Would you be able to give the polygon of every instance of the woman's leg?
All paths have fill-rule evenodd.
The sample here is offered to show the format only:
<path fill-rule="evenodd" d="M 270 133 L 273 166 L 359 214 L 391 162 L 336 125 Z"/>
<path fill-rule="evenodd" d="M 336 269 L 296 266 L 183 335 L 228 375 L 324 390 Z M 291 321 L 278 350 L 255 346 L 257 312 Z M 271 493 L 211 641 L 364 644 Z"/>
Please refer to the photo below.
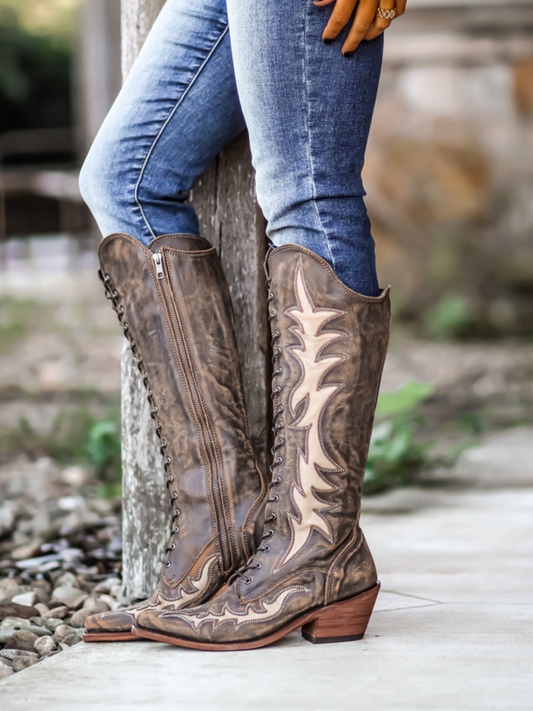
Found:
<path fill-rule="evenodd" d="M 343 57 L 340 50 L 352 22 L 347 25 L 333 44 L 325 45 L 320 38 L 334 5 L 318 8 L 309 0 L 275 0 L 269 3 L 258 0 L 227 0 L 232 49 L 239 97 L 248 128 L 256 177 L 258 201 L 268 221 L 268 236 L 276 246 L 292 242 L 307 247 L 327 260 L 341 280 L 352 289 L 373 297 L 379 293 L 375 267 L 374 244 L 363 199 L 364 193 L 361 175 L 380 73 L 382 56 L 382 37 L 363 43 L 352 57 Z"/>
<path fill-rule="evenodd" d="M 82 169 L 80 179 L 81 190 L 104 236 L 114 232 L 127 232 L 147 245 L 153 238 L 166 233 L 199 233 L 198 220 L 192 205 L 186 201 L 195 179 L 203 173 L 223 146 L 245 128 L 236 88 L 228 31 L 225 0 L 203 0 L 195 4 L 184 0 L 167 0 L 141 51 L 139 56 L 93 145 Z"/>
<path fill-rule="evenodd" d="M 265 488 L 249 439 L 230 295 L 218 255 L 205 239 L 177 233 L 198 233 L 197 216 L 185 199 L 196 178 L 203 173 L 220 148 L 245 128 L 235 85 L 227 24 L 225 0 L 168 0 L 82 168 L 81 189 L 106 238 L 99 247 L 100 273 L 142 375 L 165 462 L 166 484 L 172 501 L 172 531 L 154 597 L 135 607 L 88 617 L 86 641 L 132 640 L 131 627 L 140 609 L 173 609 L 207 600 L 250 555 Z"/>

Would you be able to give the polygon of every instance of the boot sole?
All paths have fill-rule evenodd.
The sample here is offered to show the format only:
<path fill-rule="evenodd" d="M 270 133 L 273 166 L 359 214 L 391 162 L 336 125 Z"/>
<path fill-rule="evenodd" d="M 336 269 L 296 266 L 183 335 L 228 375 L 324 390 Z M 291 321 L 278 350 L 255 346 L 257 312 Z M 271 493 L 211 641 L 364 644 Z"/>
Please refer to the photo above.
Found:
<path fill-rule="evenodd" d="M 112 632 L 92 633 L 86 632 L 83 637 L 83 642 L 103 642 L 126 641 L 137 641 L 138 637 L 134 636 L 131 632 Z"/>
<path fill-rule="evenodd" d="M 276 642 L 298 628 L 302 628 L 302 636 L 311 643 L 317 644 L 361 640 L 364 636 L 380 587 L 379 581 L 373 588 L 347 600 L 316 609 L 299 617 L 273 633 L 255 640 L 221 644 L 189 640 L 138 626 L 132 627 L 132 635 L 138 638 L 142 638 L 188 648 L 209 651 L 233 651 L 257 649 Z"/>

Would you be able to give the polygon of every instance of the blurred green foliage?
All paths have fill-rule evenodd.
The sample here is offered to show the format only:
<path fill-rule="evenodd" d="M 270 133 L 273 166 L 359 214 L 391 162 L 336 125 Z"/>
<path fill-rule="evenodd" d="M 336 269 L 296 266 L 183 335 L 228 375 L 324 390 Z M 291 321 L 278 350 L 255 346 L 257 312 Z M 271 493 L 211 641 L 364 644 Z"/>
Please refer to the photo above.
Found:
<path fill-rule="evenodd" d="M 433 385 L 407 381 L 396 393 L 382 393 L 379 398 L 376 413 L 376 421 L 371 439 L 363 490 L 365 494 L 373 494 L 397 486 L 403 486 L 414 483 L 422 469 L 434 466 L 435 462 L 429 454 L 433 443 L 429 441 L 418 442 L 417 432 L 424 422 L 420 414 L 420 405 L 433 395 Z"/>
<path fill-rule="evenodd" d="M 120 495 L 121 491 L 121 434 L 119 418 L 115 417 L 114 419 L 107 419 L 95 422 L 89 430 L 89 436 L 85 451 L 91 463 L 100 482 L 100 488 L 99 492 L 102 497 L 108 498 Z"/>
<path fill-rule="evenodd" d="M 74 7 L 62 7 L 60 2 L 42 1 L 38 4 L 24 0 L 0 0 L 0 132 L 34 128 L 68 127 L 72 125 L 71 95 L 72 53 L 72 27 L 62 21 L 54 31 L 54 17 L 69 12 L 72 16 Z M 46 18 L 49 22 L 30 21 L 40 16 Z"/>
<path fill-rule="evenodd" d="M 64 410 L 59 412 L 54 419 L 47 433 L 39 433 L 26 418 L 20 418 L 17 424 L 0 435 L 0 451 L 3 457 L 10 458 L 17 454 L 24 454 L 34 459 L 41 456 L 47 456 L 63 465 L 78 463 L 90 468 L 99 482 L 99 494 L 104 497 L 112 497 L 120 494 L 121 482 L 121 453 L 120 408 L 118 403 L 110 408 L 103 418 L 98 418 L 83 404 L 72 410 Z"/>
<path fill-rule="evenodd" d="M 9 349 L 14 341 L 29 332 L 34 322 L 38 317 L 36 309 L 36 302 L 33 300 L 22 300 L 11 296 L 5 295 L 0 298 L 0 353 L 4 352 Z"/>
<path fill-rule="evenodd" d="M 475 319 L 472 309 L 468 300 L 460 295 L 448 295 L 441 299 L 424 313 L 422 323 L 424 335 L 434 339 L 450 340 L 464 338 L 471 334 L 474 325 Z"/>

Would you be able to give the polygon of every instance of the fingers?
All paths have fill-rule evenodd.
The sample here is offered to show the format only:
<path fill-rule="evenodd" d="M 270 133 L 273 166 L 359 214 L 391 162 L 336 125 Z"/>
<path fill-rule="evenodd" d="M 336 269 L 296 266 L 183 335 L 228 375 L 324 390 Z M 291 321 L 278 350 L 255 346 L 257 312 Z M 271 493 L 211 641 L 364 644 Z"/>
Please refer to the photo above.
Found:
<path fill-rule="evenodd" d="M 365 37 L 374 23 L 379 0 L 360 0 L 356 13 L 354 21 L 351 27 L 347 38 L 342 48 L 342 52 L 344 56 L 349 56 L 356 50 L 360 43 Z"/>
<path fill-rule="evenodd" d="M 364 38 L 366 40 L 370 40 L 375 38 L 384 32 L 392 24 L 392 20 L 388 20 L 381 18 L 377 18 L 368 31 Z"/>
<path fill-rule="evenodd" d="M 370 40 L 375 38 L 384 32 L 392 23 L 392 19 L 381 18 L 376 16 L 374 21 L 364 39 L 366 40 Z M 386 10 L 392 10 L 398 7 L 396 0 L 379 0 L 379 8 Z"/>
<path fill-rule="evenodd" d="M 358 0 L 337 0 L 327 24 L 322 35 L 323 41 L 331 41 L 335 39 L 349 20 L 356 4 Z M 315 2 L 315 4 L 320 6 L 328 4 L 335 0 L 319 0 L 319 2 Z"/>
<path fill-rule="evenodd" d="M 343 56 L 350 56 L 357 48 L 362 40 L 370 40 L 377 37 L 390 27 L 392 20 L 376 17 L 377 8 L 390 9 L 396 8 L 396 17 L 405 14 L 407 0 L 313 0 L 314 4 L 320 7 L 328 5 L 334 2 L 336 3 L 322 36 L 322 40 L 327 43 L 333 41 L 347 24 L 355 6 L 358 5 L 354 21 L 342 49 Z"/>
<path fill-rule="evenodd" d="M 400 16 L 404 14 L 406 10 L 407 0 L 397 0 L 396 4 L 397 16 Z"/>

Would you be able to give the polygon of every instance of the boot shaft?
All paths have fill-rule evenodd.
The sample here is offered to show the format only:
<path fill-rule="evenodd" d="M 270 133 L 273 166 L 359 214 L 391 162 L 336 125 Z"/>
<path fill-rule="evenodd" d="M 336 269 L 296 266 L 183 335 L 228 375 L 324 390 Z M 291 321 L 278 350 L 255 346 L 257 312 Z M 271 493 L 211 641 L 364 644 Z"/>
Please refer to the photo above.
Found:
<path fill-rule="evenodd" d="M 182 582 L 191 593 L 209 579 L 224 577 L 247 558 L 253 546 L 254 518 L 264 485 L 250 445 L 229 290 L 216 252 L 206 240 L 192 235 L 171 235 L 155 239 L 148 248 L 127 235 L 112 235 L 102 242 L 100 249 L 101 271 L 107 276 L 125 332 L 137 353 L 151 401 L 168 477 L 167 484 L 175 506 L 175 517 L 167 560 L 162 569 L 159 587 L 167 596 Z"/>
<path fill-rule="evenodd" d="M 389 288 L 376 298 L 360 296 L 343 285 L 323 259 L 302 247 L 288 245 L 270 251 L 266 265 L 269 286 L 269 317 L 271 322 L 273 349 L 273 371 L 274 451 L 272 489 L 266 512 L 265 543 L 270 550 L 259 558 L 264 571 L 249 576 L 258 582 L 239 587 L 248 599 L 264 582 L 265 576 L 272 575 L 272 583 L 305 566 L 332 567 L 340 547 L 352 541 L 358 551 L 363 540 L 358 532 L 361 492 L 379 387 L 389 340 L 390 316 Z"/>

